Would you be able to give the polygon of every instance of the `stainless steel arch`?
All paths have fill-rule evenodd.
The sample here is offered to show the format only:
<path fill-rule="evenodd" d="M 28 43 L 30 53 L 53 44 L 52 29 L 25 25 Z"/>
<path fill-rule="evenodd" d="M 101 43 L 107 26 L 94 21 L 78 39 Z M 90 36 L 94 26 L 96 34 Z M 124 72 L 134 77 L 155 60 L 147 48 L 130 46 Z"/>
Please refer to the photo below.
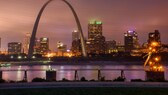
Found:
<path fill-rule="evenodd" d="M 52 1 L 54 0 L 48 0 L 42 7 L 39 12 L 35 22 L 34 26 L 30 40 L 30 42 L 28 54 L 28 58 L 31 58 L 33 54 L 34 50 L 35 39 L 38 26 L 41 16 L 44 10 L 48 4 Z M 64 3 L 68 5 L 68 6 L 71 10 L 75 18 L 78 29 L 78 30 L 80 33 L 80 37 L 82 49 L 83 56 L 86 57 L 87 57 L 87 55 L 85 47 L 85 43 L 83 34 L 81 25 L 78 17 L 74 9 L 70 3 L 65 0 L 62 0 Z"/>

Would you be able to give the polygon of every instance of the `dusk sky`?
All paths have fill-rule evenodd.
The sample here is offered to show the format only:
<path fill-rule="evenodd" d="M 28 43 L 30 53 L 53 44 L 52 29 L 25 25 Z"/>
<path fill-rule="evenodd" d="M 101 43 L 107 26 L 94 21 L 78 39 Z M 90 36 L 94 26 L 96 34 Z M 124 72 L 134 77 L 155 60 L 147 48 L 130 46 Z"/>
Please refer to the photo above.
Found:
<path fill-rule="evenodd" d="M 148 37 L 148 33 L 153 32 L 156 28 L 160 31 L 162 39 L 162 43 L 168 44 L 168 0 L 67 0 L 72 4 L 78 15 L 83 29 L 84 35 L 87 39 L 87 25 L 90 20 L 97 20 L 103 22 L 103 34 L 106 38 L 106 40 L 115 40 L 122 43 L 124 38 L 124 33 L 128 30 L 135 30 L 138 34 L 140 43 L 146 42 Z M 0 28 L 1 46 L 1 50 L 7 49 L 7 43 L 15 41 L 16 42 L 23 42 L 26 33 L 30 32 L 31 34 L 33 27 L 34 23 L 38 13 L 41 7 L 47 0 L 0 0 Z M 71 46 L 72 32 L 75 29 L 77 29 L 76 25 L 75 20 L 70 10 L 66 4 L 60 0 L 55 0 L 48 5 L 42 16 L 38 29 L 37 36 L 38 38 L 43 37 L 49 37 L 50 41 L 50 46 L 51 50 L 56 50 L 56 44 L 59 40 L 65 44 L 67 44 L 69 48 Z"/>

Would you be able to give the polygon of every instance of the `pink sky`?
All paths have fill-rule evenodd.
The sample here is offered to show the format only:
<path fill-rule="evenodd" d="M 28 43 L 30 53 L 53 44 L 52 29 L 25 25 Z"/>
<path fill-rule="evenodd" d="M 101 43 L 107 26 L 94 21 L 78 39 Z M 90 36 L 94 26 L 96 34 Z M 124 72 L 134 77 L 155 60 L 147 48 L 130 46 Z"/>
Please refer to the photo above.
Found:
<path fill-rule="evenodd" d="M 72 4 L 76 11 L 80 19 L 85 37 L 87 37 L 87 25 L 89 21 L 93 19 L 103 21 L 103 34 L 106 38 L 106 40 L 115 40 L 123 43 L 123 34 L 128 30 L 133 29 L 138 33 L 139 37 L 140 43 L 146 42 L 148 36 L 146 35 L 150 32 L 153 32 L 156 28 L 161 32 L 162 42 L 168 44 L 168 37 L 167 39 L 168 33 L 168 0 L 67 0 Z M 27 32 L 31 32 L 38 12 L 41 7 L 47 0 L 0 0 L 0 36 L 2 40 L 1 50 L 7 49 L 7 43 L 14 41 L 19 42 L 23 42 L 24 37 Z M 46 10 L 45 10 L 40 22 L 38 30 L 37 37 L 49 37 L 50 41 L 50 47 L 52 50 L 56 50 L 56 42 L 61 41 L 69 46 L 70 48 L 71 44 L 71 34 L 74 29 L 76 29 L 76 24 L 73 16 L 69 8 L 60 0 L 55 0 L 47 6 Z"/>

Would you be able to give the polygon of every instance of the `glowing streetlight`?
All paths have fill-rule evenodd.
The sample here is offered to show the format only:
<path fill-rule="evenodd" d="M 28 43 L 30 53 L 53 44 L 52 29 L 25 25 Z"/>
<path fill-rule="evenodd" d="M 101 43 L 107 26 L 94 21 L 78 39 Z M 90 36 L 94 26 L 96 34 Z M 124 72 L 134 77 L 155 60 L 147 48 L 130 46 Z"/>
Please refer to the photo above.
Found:
<path fill-rule="evenodd" d="M 158 62 L 158 61 L 161 59 L 157 57 L 155 58 L 153 59 Z"/>
<path fill-rule="evenodd" d="M 151 46 L 155 47 L 159 45 L 159 43 L 157 42 L 153 42 L 152 41 Z"/>

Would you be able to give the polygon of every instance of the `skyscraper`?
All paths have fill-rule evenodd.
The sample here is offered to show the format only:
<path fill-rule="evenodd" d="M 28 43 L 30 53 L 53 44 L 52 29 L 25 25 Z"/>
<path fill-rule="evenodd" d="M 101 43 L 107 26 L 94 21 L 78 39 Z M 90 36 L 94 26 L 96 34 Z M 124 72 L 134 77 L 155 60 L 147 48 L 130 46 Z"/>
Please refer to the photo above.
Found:
<path fill-rule="evenodd" d="M 24 40 L 23 47 L 24 53 L 27 54 L 28 54 L 28 52 L 30 41 L 31 34 L 30 33 L 26 33 Z"/>
<path fill-rule="evenodd" d="M 155 30 L 155 31 L 148 34 L 148 44 L 150 44 L 155 41 L 156 42 L 161 42 L 160 38 L 160 34 L 158 30 Z"/>
<path fill-rule="evenodd" d="M 22 49 L 22 44 L 18 42 L 11 42 L 9 43 L 8 44 L 8 54 L 20 54 Z"/>
<path fill-rule="evenodd" d="M 105 38 L 102 34 L 102 22 L 100 21 L 90 21 L 90 23 L 88 25 L 88 40 L 86 44 L 87 46 L 86 45 L 87 49 L 87 53 L 92 54 L 104 54 L 105 52 Z"/>
<path fill-rule="evenodd" d="M 71 48 L 72 52 L 75 56 L 79 56 L 82 55 L 82 51 L 80 37 L 80 33 L 76 30 L 75 29 L 72 33 L 72 47 Z"/>
<path fill-rule="evenodd" d="M 66 53 L 67 47 L 67 46 L 63 44 L 63 43 L 59 41 L 58 43 L 57 41 L 57 49 L 58 51 L 57 56 L 64 56 L 65 51 Z"/>
<path fill-rule="evenodd" d="M 106 52 L 107 54 L 110 53 L 116 52 L 116 41 L 114 40 L 110 41 L 106 41 Z"/>
<path fill-rule="evenodd" d="M 36 38 L 35 41 L 34 51 L 33 54 L 41 54 L 40 44 L 40 40 Z"/>
<path fill-rule="evenodd" d="M 40 46 L 41 54 L 45 54 L 49 52 L 49 38 L 40 38 Z"/>
<path fill-rule="evenodd" d="M 1 37 L 0 39 L 0 49 L 1 47 Z"/>
<path fill-rule="evenodd" d="M 81 39 L 80 38 L 80 32 L 79 34 L 78 30 L 74 30 L 72 33 L 72 41 L 77 40 Z"/>
<path fill-rule="evenodd" d="M 139 46 L 138 37 L 138 36 L 136 32 L 134 31 L 127 31 L 124 35 L 124 42 L 125 48 L 125 52 L 130 52 L 134 49 L 135 49 L 139 48 L 140 44 Z"/>

